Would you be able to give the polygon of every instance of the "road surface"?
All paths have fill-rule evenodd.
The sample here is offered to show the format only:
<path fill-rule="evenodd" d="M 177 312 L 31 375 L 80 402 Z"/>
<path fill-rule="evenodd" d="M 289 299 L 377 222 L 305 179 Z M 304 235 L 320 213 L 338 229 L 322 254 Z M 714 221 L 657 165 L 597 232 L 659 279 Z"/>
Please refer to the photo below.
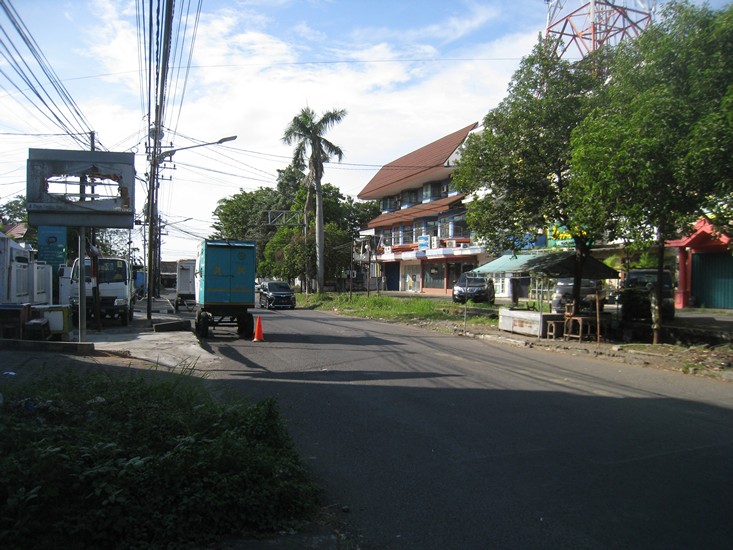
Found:
<path fill-rule="evenodd" d="M 215 329 L 204 346 L 227 359 L 207 375 L 218 390 L 256 399 L 275 395 L 302 457 L 326 489 L 329 507 L 349 525 L 350 535 L 364 549 L 607 548 L 729 548 L 733 537 L 731 506 L 733 491 L 733 384 L 658 370 L 566 354 L 500 345 L 398 325 L 298 309 L 294 311 L 255 311 L 261 316 L 264 342 L 238 340 L 232 329 Z"/>

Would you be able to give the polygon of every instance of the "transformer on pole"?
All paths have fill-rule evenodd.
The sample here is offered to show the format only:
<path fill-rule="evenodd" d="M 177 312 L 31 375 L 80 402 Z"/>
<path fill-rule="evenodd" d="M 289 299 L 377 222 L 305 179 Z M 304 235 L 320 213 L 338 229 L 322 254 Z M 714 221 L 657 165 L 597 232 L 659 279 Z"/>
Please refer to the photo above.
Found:
<path fill-rule="evenodd" d="M 569 50 L 575 50 L 582 57 L 604 45 L 616 45 L 621 41 L 639 36 L 651 23 L 655 5 L 654 0 L 645 1 L 607 0 L 574 1 L 562 0 L 545 0 L 548 8 L 546 35 L 557 37 L 556 50 L 560 57 L 566 55 Z M 631 3 L 636 7 L 628 7 Z"/>

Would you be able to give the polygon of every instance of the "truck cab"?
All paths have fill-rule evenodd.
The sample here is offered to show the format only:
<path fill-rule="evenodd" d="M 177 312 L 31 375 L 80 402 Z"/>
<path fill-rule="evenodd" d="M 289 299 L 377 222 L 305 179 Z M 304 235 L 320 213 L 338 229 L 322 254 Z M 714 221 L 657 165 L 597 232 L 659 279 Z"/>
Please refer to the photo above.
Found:
<path fill-rule="evenodd" d="M 101 317 L 119 318 L 124 326 L 132 320 L 136 295 L 132 272 L 128 261 L 122 258 L 110 257 L 99 257 L 97 261 L 97 270 L 94 274 L 91 258 L 85 258 L 85 285 L 87 317 L 92 317 L 97 309 L 95 301 L 95 294 L 99 299 L 99 312 Z M 69 286 L 69 300 L 73 316 L 78 319 L 79 296 L 79 262 L 77 258 L 73 264 L 68 282 Z M 93 292 L 96 285 L 98 293 Z"/>

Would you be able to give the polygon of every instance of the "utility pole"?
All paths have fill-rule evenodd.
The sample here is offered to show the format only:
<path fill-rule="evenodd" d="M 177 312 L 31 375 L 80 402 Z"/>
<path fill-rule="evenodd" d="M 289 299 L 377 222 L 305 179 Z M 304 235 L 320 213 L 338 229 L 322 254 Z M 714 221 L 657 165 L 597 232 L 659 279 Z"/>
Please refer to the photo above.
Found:
<path fill-rule="evenodd" d="M 148 194 L 148 215 L 149 231 L 147 289 L 147 320 L 152 320 L 152 303 L 153 293 L 157 293 L 157 282 L 159 270 L 160 244 L 158 237 L 158 209 L 157 202 L 161 139 L 161 129 L 164 118 L 165 94 L 170 53 L 174 4 L 173 0 L 166 0 L 163 21 L 163 29 L 162 52 L 156 78 L 157 94 L 156 99 L 155 120 L 152 127 L 152 150 L 150 154 L 150 164 Z"/>

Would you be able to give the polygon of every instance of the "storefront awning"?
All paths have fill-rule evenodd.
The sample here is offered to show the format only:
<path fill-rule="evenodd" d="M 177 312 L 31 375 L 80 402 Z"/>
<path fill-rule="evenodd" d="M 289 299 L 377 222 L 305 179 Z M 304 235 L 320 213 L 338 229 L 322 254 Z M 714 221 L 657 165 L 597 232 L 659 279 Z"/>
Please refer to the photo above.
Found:
<path fill-rule="evenodd" d="M 534 254 L 505 255 L 475 269 L 475 272 L 486 274 L 503 272 L 516 273 L 526 272 L 545 275 L 552 278 L 573 277 L 575 267 L 574 258 L 575 252 L 556 252 L 558 253 Z M 581 277 L 589 279 L 605 279 L 618 278 L 618 271 L 604 264 L 595 258 L 588 256 L 585 261 Z"/>

